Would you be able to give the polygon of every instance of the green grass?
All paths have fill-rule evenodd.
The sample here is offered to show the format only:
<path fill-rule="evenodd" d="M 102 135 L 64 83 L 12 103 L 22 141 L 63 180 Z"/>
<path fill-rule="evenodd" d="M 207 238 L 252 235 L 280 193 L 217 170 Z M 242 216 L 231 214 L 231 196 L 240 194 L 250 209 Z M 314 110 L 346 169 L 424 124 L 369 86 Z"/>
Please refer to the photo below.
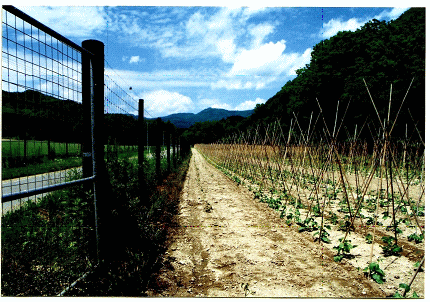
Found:
<path fill-rule="evenodd" d="M 91 195 L 84 192 L 81 186 L 76 186 L 65 190 L 57 191 L 41 199 L 37 203 L 30 201 L 16 211 L 5 214 L 2 218 L 1 236 L 2 244 L 1 250 L 2 260 L 1 286 L 3 296 L 31 296 L 54 295 L 61 291 L 65 285 L 70 284 L 94 264 L 95 245 L 94 218 Z"/>

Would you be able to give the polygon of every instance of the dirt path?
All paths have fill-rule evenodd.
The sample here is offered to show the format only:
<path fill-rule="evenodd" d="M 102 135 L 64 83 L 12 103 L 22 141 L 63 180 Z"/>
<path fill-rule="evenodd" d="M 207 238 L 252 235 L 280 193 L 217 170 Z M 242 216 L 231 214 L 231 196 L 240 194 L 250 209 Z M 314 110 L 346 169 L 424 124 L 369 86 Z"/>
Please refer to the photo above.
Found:
<path fill-rule="evenodd" d="M 171 244 L 164 257 L 164 267 L 157 278 L 159 289 L 147 291 L 149 296 L 191 297 L 242 297 L 246 296 L 261 297 L 340 297 L 348 298 L 384 297 L 385 293 L 377 283 L 364 277 L 363 273 L 347 263 L 336 263 L 332 260 L 334 252 L 314 242 L 311 235 L 298 233 L 291 227 L 286 226 L 277 213 L 264 204 L 254 200 L 252 195 L 245 187 L 238 186 L 206 161 L 194 148 L 180 203 L 178 221 L 181 229 L 171 240 Z"/>

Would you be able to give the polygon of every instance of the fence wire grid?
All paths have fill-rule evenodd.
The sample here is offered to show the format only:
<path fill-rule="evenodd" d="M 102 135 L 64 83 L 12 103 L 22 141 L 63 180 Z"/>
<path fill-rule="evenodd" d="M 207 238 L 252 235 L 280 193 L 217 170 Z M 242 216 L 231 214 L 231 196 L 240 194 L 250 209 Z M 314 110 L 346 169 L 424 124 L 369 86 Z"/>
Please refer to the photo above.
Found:
<path fill-rule="evenodd" d="M 82 64 L 83 49 L 12 6 L 2 6 L 2 13 L 2 209 L 2 253 L 2 296 L 33 296 L 57 294 L 97 263 L 95 241 L 96 227 L 92 191 L 84 191 L 82 183 L 90 181 L 83 179 L 82 166 L 82 138 L 87 133 L 83 126 Z"/>
<path fill-rule="evenodd" d="M 68 166 L 80 167 L 79 157 L 81 150 L 80 139 L 82 132 L 79 119 L 81 111 L 82 91 L 81 52 L 3 8 L 2 13 L 2 103 L 3 121 L 2 150 L 2 195 L 42 188 L 47 186 L 64 182 L 82 176 L 79 169 L 61 169 Z M 44 194 L 2 203 L 2 214 L 20 207 L 25 201 L 40 199 Z"/>

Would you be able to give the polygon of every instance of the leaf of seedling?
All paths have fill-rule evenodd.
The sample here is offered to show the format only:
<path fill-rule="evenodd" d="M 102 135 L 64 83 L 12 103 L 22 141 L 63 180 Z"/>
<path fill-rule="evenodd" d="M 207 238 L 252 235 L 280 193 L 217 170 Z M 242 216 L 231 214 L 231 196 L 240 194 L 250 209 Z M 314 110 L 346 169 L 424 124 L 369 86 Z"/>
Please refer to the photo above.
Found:
<path fill-rule="evenodd" d="M 389 218 L 389 212 L 387 211 L 385 212 L 383 212 L 383 220 L 387 220 L 385 219 Z"/>
<path fill-rule="evenodd" d="M 409 241 L 415 241 L 416 245 L 417 244 L 422 242 L 424 238 L 423 234 L 419 235 L 418 236 L 415 232 L 414 234 L 409 235 L 408 238 Z"/>
<path fill-rule="evenodd" d="M 374 274 L 372 274 L 372 278 L 379 284 L 381 284 L 385 282 L 382 280 L 380 275 L 376 273 Z"/>
<path fill-rule="evenodd" d="M 395 298 L 404 298 L 401 296 L 402 295 L 398 293 L 398 291 L 392 296 Z"/>
<path fill-rule="evenodd" d="M 385 273 L 379 268 L 379 264 L 377 263 L 371 262 L 368 267 L 363 270 L 369 269 L 371 276 L 375 282 L 376 281 L 379 285 L 380 284 L 384 283 L 384 279 Z"/>
<path fill-rule="evenodd" d="M 398 287 L 405 289 L 405 290 L 407 294 L 410 290 L 411 289 L 409 285 L 402 283 L 398 285 L 400 286 Z"/>
<path fill-rule="evenodd" d="M 343 255 L 337 255 L 339 256 L 334 256 L 334 261 L 337 262 L 341 261 L 343 259 Z"/>

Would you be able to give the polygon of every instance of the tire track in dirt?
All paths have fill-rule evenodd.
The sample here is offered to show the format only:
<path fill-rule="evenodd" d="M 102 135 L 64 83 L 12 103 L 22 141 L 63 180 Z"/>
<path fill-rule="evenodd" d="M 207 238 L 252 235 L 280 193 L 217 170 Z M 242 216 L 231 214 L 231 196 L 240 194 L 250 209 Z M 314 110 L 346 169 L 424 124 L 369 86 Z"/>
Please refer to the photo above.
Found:
<path fill-rule="evenodd" d="M 348 264 L 336 263 L 332 260 L 333 252 L 315 243 L 310 235 L 300 234 L 291 227 L 286 226 L 276 213 L 266 205 L 255 200 L 248 190 L 236 184 L 207 162 L 194 148 L 180 203 L 178 218 L 180 229 L 170 242 L 171 243 L 164 257 L 165 266 L 156 278 L 161 288 L 147 291 L 148 296 L 190 297 L 242 297 L 246 295 L 257 297 L 298 297 L 373 298 L 386 296 L 378 284 L 365 278 L 363 274 Z M 249 284 L 247 293 L 241 285 Z"/>

